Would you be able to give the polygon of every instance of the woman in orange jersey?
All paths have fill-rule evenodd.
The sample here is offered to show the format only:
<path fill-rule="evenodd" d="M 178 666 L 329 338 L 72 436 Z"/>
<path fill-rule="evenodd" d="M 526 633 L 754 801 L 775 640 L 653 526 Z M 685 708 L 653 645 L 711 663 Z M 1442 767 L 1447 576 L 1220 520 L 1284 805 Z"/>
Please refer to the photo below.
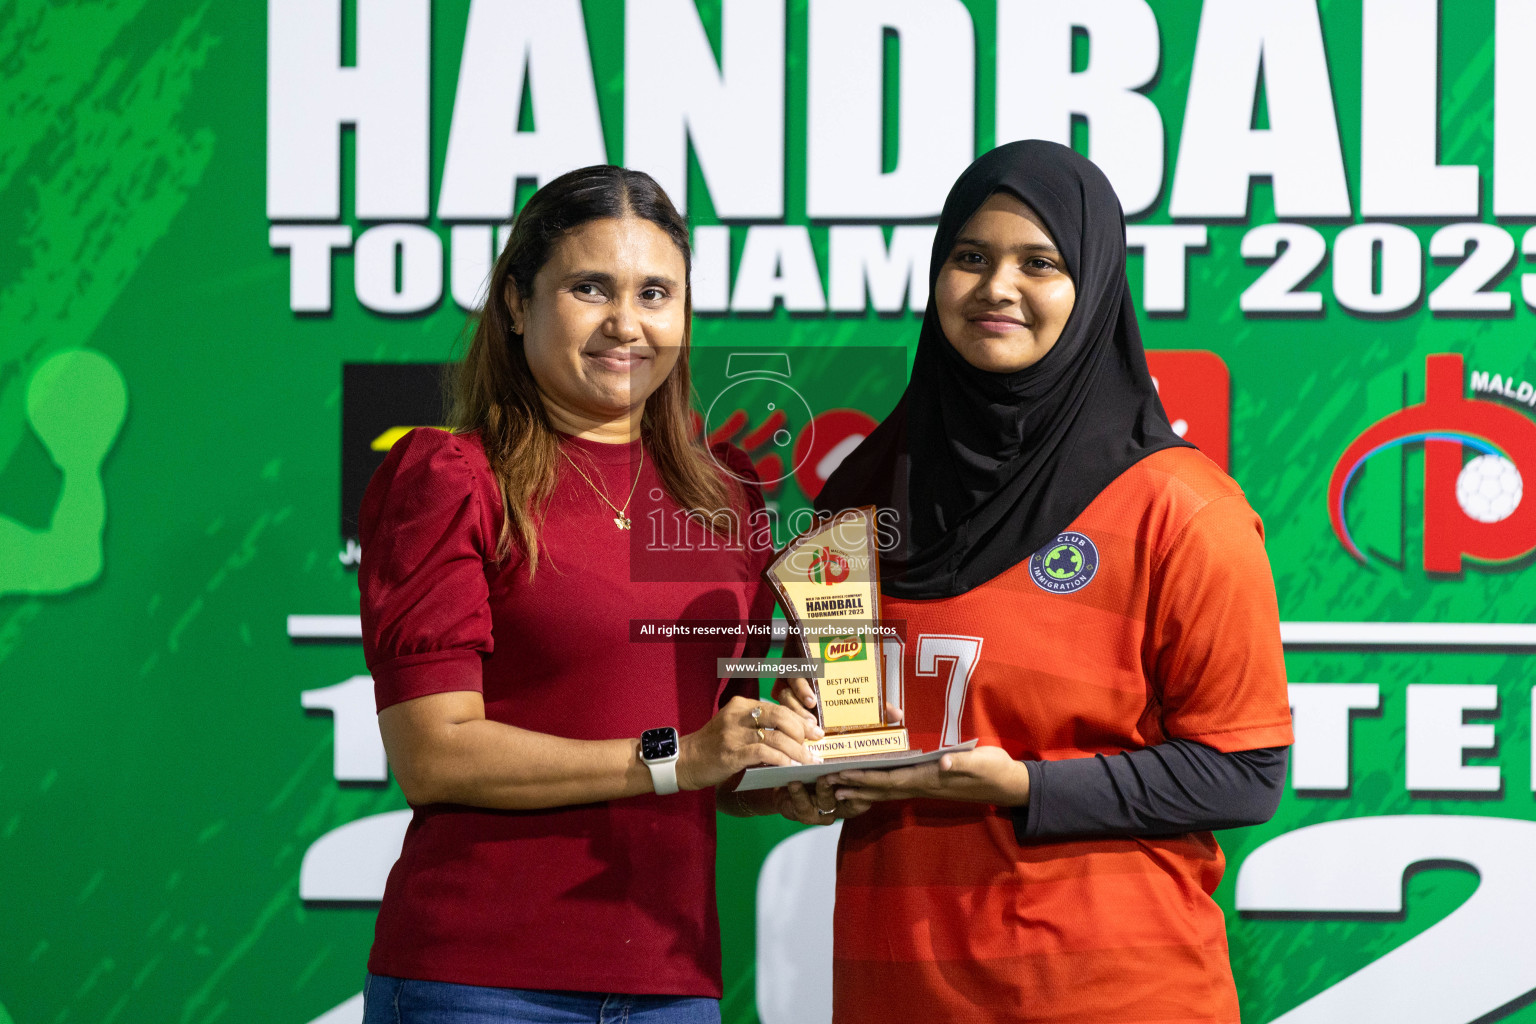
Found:
<path fill-rule="evenodd" d="M 904 624 L 903 710 L 914 748 L 979 738 L 976 750 L 912 769 L 840 772 L 799 797 L 801 821 L 842 819 L 834 941 L 834 1018 L 840 1024 L 893 1020 L 1238 1022 L 1222 913 L 1211 897 L 1225 866 L 1211 829 L 1265 821 L 1277 805 L 1291 732 L 1275 596 L 1259 521 L 1236 484 L 1171 429 L 1149 375 L 1126 281 L 1123 215 L 1109 182 L 1095 166 L 1066 147 L 1032 140 L 1003 146 L 980 158 L 956 181 L 940 219 L 930 266 L 930 294 L 911 381 L 898 409 L 839 467 L 817 500 L 823 511 L 876 503 L 896 512 L 900 542 L 882 556 L 883 619 Z M 807 683 L 780 685 L 779 699 L 803 708 L 815 701 Z"/>

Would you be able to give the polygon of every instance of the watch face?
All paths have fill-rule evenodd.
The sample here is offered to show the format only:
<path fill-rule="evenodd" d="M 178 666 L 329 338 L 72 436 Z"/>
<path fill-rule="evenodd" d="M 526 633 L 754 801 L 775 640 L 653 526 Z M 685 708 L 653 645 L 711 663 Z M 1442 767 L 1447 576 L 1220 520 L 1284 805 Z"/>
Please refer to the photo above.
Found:
<path fill-rule="evenodd" d="M 645 731 L 641 736 L 642 758 L 648 761 L 660 760 L 675 757 L 678 753 L 678 743 L 676 730 L 670 727 L 664 727 Z"/>

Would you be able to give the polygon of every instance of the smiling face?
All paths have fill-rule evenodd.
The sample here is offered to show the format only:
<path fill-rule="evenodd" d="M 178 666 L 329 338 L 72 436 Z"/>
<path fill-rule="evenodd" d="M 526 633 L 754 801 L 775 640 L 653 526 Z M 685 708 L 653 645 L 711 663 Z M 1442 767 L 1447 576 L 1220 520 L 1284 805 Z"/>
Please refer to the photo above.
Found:
<path fill-rule="evenodd" d="M 938 276 L 934 296 L 940 324 L 951 344 L 969 364 L 979 369 L 1002 373 L 1017 371 L 1035 364 L 1048 353 L 1062 332 L 1075 302 L 1075 287 L 1052 237 L 1034 211 L 1010 193 L 996 192 L 983 203 L 962 228 Z"/>
<path fill-rule="evenodd" d="M 523 296 L 509 280 L 505 293 L 515 332 L 522 335 L 525 354 L 543 403 L 558 430 L 598 440 L 626 440 L 637 436 L 646 399 L 664 382 L 679 359 L 686 329 L 686 263 L 677 245 L 658 225 L 637 216 L 592 220 L 566 233 L 553 247 L 549 257 L 534 277 L 531 295 Z"/>

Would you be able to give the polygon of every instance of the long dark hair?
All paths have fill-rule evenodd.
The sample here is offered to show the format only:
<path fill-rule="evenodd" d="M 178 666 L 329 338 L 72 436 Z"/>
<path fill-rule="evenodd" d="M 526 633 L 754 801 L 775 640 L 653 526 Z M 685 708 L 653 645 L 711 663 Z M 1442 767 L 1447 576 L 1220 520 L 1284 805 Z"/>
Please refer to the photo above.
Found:
<path fill-rule="evenodd" d="M 490 276 L 487 294 L 465 355 L 450 378 L 450 427 L 457 432 L 478 431 L 488 460 L 501 488 L 505 515 L 497 549 L 498 558 L 507 556 L 515 543 L 524 551 L 531 576 L 538 562 L 537 524 L 559 474 L 559 437 L 546 412 L 527 361 L 522 335 L 514 333 L 505 290 L 510 279 L 521 296 L 532 296 L 534 280 L 562 236 L 593 220 L 634 216 L 656 224 L 673 240 L 691 273 L 691 252 L 687 225 L 662 188 L 646 173 L 610 165 L 596 165 L 562 174 L 535 192 L 513 223 L 511 235 Z M 669 375 L 646 400 L 641 427 L 643 441 L 669 495 L 683 508 L 693 510 L 712 526 L 717 510 L 733 507 L 735 495 L 690 429 L 691 381 L 688 362 L 691 333 L 691 284 L 685 293 L 682 353 Z"/>

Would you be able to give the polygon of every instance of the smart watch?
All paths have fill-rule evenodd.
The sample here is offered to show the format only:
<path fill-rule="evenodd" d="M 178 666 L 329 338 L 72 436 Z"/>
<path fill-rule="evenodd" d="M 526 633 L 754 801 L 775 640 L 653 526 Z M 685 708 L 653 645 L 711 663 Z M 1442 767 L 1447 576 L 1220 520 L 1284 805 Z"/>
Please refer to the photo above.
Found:
<path fill-rule="evenodd" d="M 677 729 L 669 726 L 650 729 L 643 732 L 640 739 L 641 749 L 641 759 L 650 771 L 655 793 L 659 795 L 669 795 L 679 792 L 676 769 L 680 749 Z"/>

